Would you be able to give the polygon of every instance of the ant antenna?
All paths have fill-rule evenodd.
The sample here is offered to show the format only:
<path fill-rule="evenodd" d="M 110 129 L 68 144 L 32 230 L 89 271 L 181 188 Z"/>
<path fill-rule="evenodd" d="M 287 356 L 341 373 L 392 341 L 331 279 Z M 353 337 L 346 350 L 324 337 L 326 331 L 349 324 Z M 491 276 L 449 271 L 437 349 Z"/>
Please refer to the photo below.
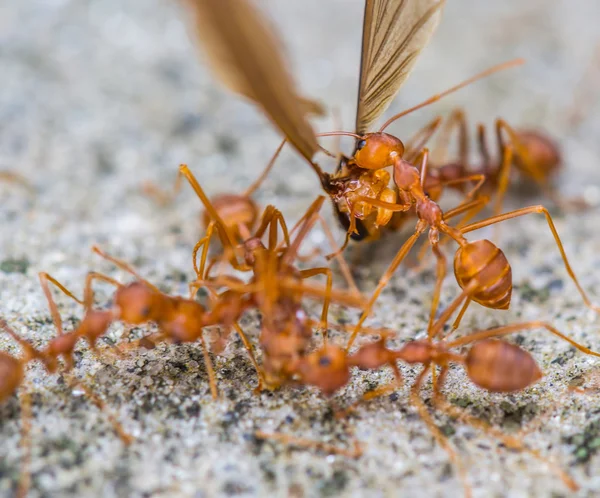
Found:
<path fill-rule="evenodd" d="M 524 64 L 525 60 L 521 58 L 517 58 L 494 66 L 476 75 L 447 90 L 439 94 L 435 95 L 415 106 L 399 113 L 393 116 L 385 122 L 379 130 L 381 132 L 396 120 L 414 111 L 433 103 L 450 94 L 478 80 L 505 69 Z"/>
<path fill-rule="evenodd" d="M 363 137 L 355 133 L 342 131 L 332 131 L 334 132 L 330 132 L 320 133 L 316 134 L 317 137 L 334 136 L 351 136 L 357 139 L 361 139 Z"/>

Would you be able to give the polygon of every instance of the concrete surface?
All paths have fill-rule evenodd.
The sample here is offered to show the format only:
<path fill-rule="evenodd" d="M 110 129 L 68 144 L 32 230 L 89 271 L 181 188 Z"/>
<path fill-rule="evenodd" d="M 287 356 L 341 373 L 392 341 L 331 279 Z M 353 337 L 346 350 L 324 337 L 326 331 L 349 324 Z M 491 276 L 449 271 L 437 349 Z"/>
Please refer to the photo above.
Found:
<path fill-rule="evenodd" d="M 35 187 L 34 195 L 9 184 L 0 185 L 0 313 L 23 335 L 41 346 L 54 332 L 36 272 L 46 270 L 80 295 L 85 274 L 92 268 L 128 278 L 89 252 L 93 242 L 134 264 L 142 274 L 168 292 L 183 294 L 192 275 L 189 252 L 199 234 L 198 201 L 187 187 L 173 205 L 160 209 L 139 192 L 144 179 L 170 185 L 180 161 L 189 163 L 209 193 L 243 189 L 259 173 L 279 138 L 255 109 L 221 90 L 199 60 L 181 24 L 177 9 L 166 0 L 5 1 L 0 4 L 0 169 L 18 169 Z M 360 408 L 355 415 L 341 422 L 332 419 L 330 404 L 311 389 L 289 389 L 253 396 L 256 379 L 239 341 L 234 339 L 217 361 L 220 401 L 211 401 L 199 345 L 169 346 L 132 353 L 127 360 L 96 359 L 82 345 L 77 355 L 77 376 L 86 378 L 137 441 L 125 449 L 103 414 L 60 377 L 48 375 L 33 366 L 27 376 L 34 395 L 32 496 L 460 496 L 464 491 L 446 452 L 437 444 L 406 398 L 406 389 Z M 592 84 L 577 85 L 594 59 L 600 3 L 551 0 L 489 2 L 449 0 L 441 27 L 392 107 L 398 111 L 499 61 L 523 55 L 529 64 L 481 82 L 397 124 L 393 130 L 401 137 L 435 114 L 464 105 L 472 119 L 491 123 L 499 114 L 514 124 L 541 126 L 560 139 L 567 162 L 560 189 L 566 196 L 581 194 L 593 202 L 599 195 L 598 99 Z M 597 362 L 574 352 L 566 343 L 537 332 L 516 337 L 535 357 L 547 375 L 538 385 L 514 396 L 489 395 L 471 385 L 458 368 L 451 373 L 446 392 L 453 403 L 507 431 L 541 420 L 524 441 L 566 468 L 583 487 L 578 496 L 597 496 L 600 491 L 600 418 L 595 396 L 564 395 L 566 387 L 597 368 Z M 305 93 L 321 98 L 331 109 L 340 109 L 346 129 L 353 125 L 362 7 L 360 0 L 260 2 L 278 25 Z M 502 246 L 513 265 L 515 289 L 511 312 L 489 312 L 474 306 L 463 323 L 463 332 L 519 320 L 544 319 L 592 348 L 600 349 L 599 318 L 585 307 L 568 278 L 543 218 L 534 216 L 509 223 L 502 231 Z M 463 459 L 476 496 L 566 496 L 567 490 L 551 470 L 528 454 L 509 451 L 485 435 L 439 413 L 435 418 Z M 372 322 L 398 329 L 400 338 L 422 337 L 434 274 L 401 270 L 380 300 Z M 598 211 L 556 215 L 556 224 L 582 283 L 596 302 L 600 302 Z M 314 196 L 318 184 L 308 168 L 288 150 L 256 199 L 263 204 L 274 202 L 294 221 Z M 19 475 L 19 404 L 15 396 L 0 408 L 0 496 L 10 496 Z M 260 445 L 251 436 L 255 429 L 280 431 L 345 446 L 355 437 L 365 444 L 365 455 L 358 461 L 269 442 Z M 393 235 L 359 261 L 355 276 L 368 293 L 404 236 Z M 390 372 L 358 373 L 335 401 L 342 406 L 391 377 Z M 82 315 L 79 306 L 60 296 L 60 311 L 69 329 Z M 97 299 L 102 306 L 109 302 L 111 288 L 100 286 Z M 568 124 L 573 104 L 583 111 L 580 124 Z M 512 197 L 511 207 L 539 202 L 539 198 Z M 457 294 L 455 284 L 448 278 L 443 303 Z M 16 345 L 2 335 L 0 347 L 18 355 Z M 243 325 L 256 338 L 256 319 L 250 316 Z M 306 245 L 324 245 L 322 233 L 316 231 Z M 331 315 L 354 320 L 357 312 L 337 310 Z M 328 118 L 317 124 L 323 131 L 335 126 Z M 116 326 L 108 339 L 117 340 L 123 331 Z M 403 369 L 409 383 L 415 370 Z"/>

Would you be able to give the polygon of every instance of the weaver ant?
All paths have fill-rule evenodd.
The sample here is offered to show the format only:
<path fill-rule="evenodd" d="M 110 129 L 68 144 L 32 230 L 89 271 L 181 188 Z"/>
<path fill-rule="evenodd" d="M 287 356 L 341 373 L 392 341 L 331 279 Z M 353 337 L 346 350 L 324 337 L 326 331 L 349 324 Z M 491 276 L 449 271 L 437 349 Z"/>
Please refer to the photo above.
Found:
<path fill-rule="evenodd" d="M 470 293 L 464 289 L 429 329 L 428 339 L 410 341 L 398 350 L 389 349 L 385 343 L 391 332 L 385 330 L 381 331 L 379 340 L 362 346 L 350 355 L 344 348 L 330 344 L 309 354 L 298 363 L 297 368 L 303 383 L 317 387 L 326 396 L 331 396 L 350 381 L 350 368 L 355 367 L 364 370 L 371 370 L 389 366 L 394 373 L 394 381 L 367 393 L 362 397 L 363 401 L 389 394 L 403 386 L 403 379 L 397 361 L 423 366 L 411 388 L 410 399 L 436 439 L 448 452 L 452 460 L 458 467 L 468 495 L 470 491 L 464 470 L 457 455 L 433 420 L 419 394 L 428 373 L 440 367 L 439 376 L 433 376 L 433 401 L 437 409 L 478 429 L 501 441 L 507 447 L 527 452 L 552 467 L 571 490 L 577 490 L 578 486 L 570 476 L 541 455 L 538 451 L 527 448 L 518 438 L 505 434 L 447 402 L 443 393 L 443 388 L 451 364 L 461 364 L 472 383 L 489 392 L 506 393 L 520 391 L 534 384 L 542 377 L 542 373 L 532 356 L 520 347 L 505 341 L 500 338 L 519 332 L 543 329 L 564 340 L 585 354 L 600 357 L 597 353 L 567 337 L 550 324 L 540 321 L 533 321 L 496 327 L 491 329 L 472 332 L 466 336 L 450 341 L 442 334 L 444 325 Z M 466 346 L 471 346 L 466 353 L 452 351 Z M 353 405 L 337 415 L 344 415 L 354 409 Z"/>
<path fill-rule="evenodd" d="M 481 194 L 496 197 L 493 214 L 500 214 L 504 195 L 508 187 L 512 172 L 511 165 L 515 167 L 521 176 L 537 184 L 554 203 L 562 207 L 584 207 L 585 203 L 579 199 L 564 201 L 551 186 L 551 182 L 563 165 L 562 155 L 555 141 L 546 134 L 538 130 L 529 129 L 515 130 L 504 119 L 496 119 L 494 126 L 498 152 L 497 158 L 493 158 L 488 147 L 485 125 L 481 124 L 477 125 L 477 141 L 481 163 L 474 167 L 469 164 L 469 136 L 465 113 L 462 109 L 456 109 L 449 116 L 434 149 L 436 153 L 434 165 L 430 167 L 424 187 L 430 197 L 437 201 L 441 194 L 441 189 L 444 184 L 458 189 L 461 193 L 465 193 L 465 185 L 455 183 L 457 179 L 472 175 L 481 174 L 486 178 L 481 190 Z M 457 127 L 458 158 L 448 162 L 445 157 L 451 131 Z M 508 136 L 513 152 L 512 162 L 502 161 L 506 146 L 505 136 Z"/>
<path fill-rule="evenodd" d="M 111 323 L 117 318 L 118 314 L 115 309 L 101 310 L 87 309 L 84 318 L 74 330 L 65 333 L 58 309 L 51 295 L 48 283 L 51 282 L 82 305 L 84 303 L 48 274 L 40 272 L 39 277 L 41 285 L 48 302 L 57 336 L 49 341 L 44 349 L 39 350 L 13 330 L 4 319 L 0 317 L 0 328 L 14 340 L 22 348 L 22 356 L 18 358 L 4 352 L 0 352 L 0 405 L 14 394 L 25 382 L 25 370 L 28 363 L 39 361 L 49 374 L 60 372 L 69 373 L 74 367 L 73 352 L 80 339 L 86 339 L 91 349 L 96 352 L 96 342 L 108 329 Z M 32 413 L 30 393 L 26 388 L 20 395 L 22 426 L 22 439 L 24 447 L 21 476 L 16 496 L 25 497 L 29 489 L 31 477 L 29 467 L 31 458 L 30 435 Z M 104 402 L 85 384 L 69 375 L 67 379 L 72 386 L 77 387 L 102 411 L 107 411 Z M 113 415 L 108 412 L 107 417 L 124 444 L 129 445 L 134 439 L 125 432 L 121 425 Z M 88 283 L 98 276 L 91 273 L 88 277 Z M 61 369 L 59 358 L 63 361 Z"/>
<path fill-rule="evenodd" d="M 466 200 L 454 209 L 444 214 L 438 204 L 427 196 L 423 188 L 427 175 L 428 152 L 425 148 L 421 154 L 421 170 L 402 159 L 392 150 L 388 160 L 394 164 L 394 180 L 406 203 L 407 209 L 414 206 L 418 219 L 414 232 L 400 249 L 380 280 L 365 311 L 356 326 L 348 345 L 350 347 L 378 297 L 400 264 L 421 235 L 429 229 L 429 242 L 437 261 L 436 278 L 429 323 L 432 325 L 447 267 L 446 259 L 439 247 L 439 234 L 446 234 L 459 245 L 454 258 L 454 274 L 461 289 L 470 289 L 469 296 L 454 323 L 454 329 L 458 326 L 471 300 L 491 309 L 509 309 L 512 291 L 512 273 L 510 265 L 503 252 L 491 241 L 483 239 L 470 242 L 464 237 L 466 233 L 514 218 L 535 213 L 544 214 L 569 275 L 575 284 L 586 306 L 598 312 L 600 308 L 594 306 L 581 286 L 571 267 L 551 216 L 545 207 L 540 205 L 523 208 L 486 219 L 460 227 L 452 227 L 446 223 L 450 216 L 478 209 L 487 199 Z M 509 163 L 512 158 L 512 146 L 508 145 L 504 149 L 503 163 Z"/>
<path fill-rule="evenodd" d="M 310 290 L 300 281 L 319 274 L 327 276 L 326 289 L 312 288 L 311 295 L 324 297 L 320 328 L 326 330 L 329 301 L 334 300 L 350 305 L 361 304 L 355 293 L 348 294 L 332 290 L 332 271 L 325 267 L 300 270 L 293 266 L 301 243 L 317 220 L 324 200 L 322 196 L 316 199 L 296 225 L 297 235 L 291 240 L 283 215 L 271 205 L 266 208 L 260 225 L 254 235 L 241 244 L 243 263 L 237 261 L 235 241 L 228 228 L 210 202 L 198 182 L 186 166 L 182 164 L 180 171 L 188 180 L 206 209 L 213 217 L 214 227 L 225 249 L 225 255 L 234 269 L 252 272 L 253 276 L 247 284 L 254 287 L 248 298 L 263 314 L 263 323 L 261 328 L 260 343 L 263 354 L 263 370 L 266 388 L 274 388 L 288 382 L 294 373 L 290 369 L 297 359 L 304 355 L 312 337 L 312 324 L 301 307 L 302 297 Z M 199 279 L 192 287 L 210 285 L 210 279 L 203 277 L 208 244 L 213 232 L 209 232 L 196 246 L 194 253 L 194 263 Z M 278 229 L 280 225 L 284 236 L 284 246 L 278 245 Z M 199 270 L 196 264 L 196 252 L 203 247 Z M 260 240 L 267 229 L 269 233 L 267 246 Z M 243 283 L 235 292 L 244 292 L 246 288 Z M 215 282 L 221 281 L 227 285 L 227 279 L 216 277 Z"/>

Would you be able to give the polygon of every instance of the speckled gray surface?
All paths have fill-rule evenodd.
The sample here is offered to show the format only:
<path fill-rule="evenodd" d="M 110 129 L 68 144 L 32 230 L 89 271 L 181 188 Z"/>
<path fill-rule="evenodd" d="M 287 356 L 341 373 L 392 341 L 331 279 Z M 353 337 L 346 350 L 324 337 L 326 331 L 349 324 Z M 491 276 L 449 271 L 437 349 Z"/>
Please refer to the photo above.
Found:
<path fill-rule="evenodd" d="M 191 274 L 189 252 L 198 235 L 198 202 L 187 188 L 174 204 L 160 209 L 139 192 L 143 179 L 170 184 L 180 162 L 187 162 L 210 193 L 243 188 L 257 175 L 277 143 L 277 135 L 254 109 L 219 89 L 192 49 L 174 6 L 165 1 L 3 1 L 0 11 L 0 169 L 16 169 L 33 181 L 35 195 L 0 183 L 0 312 L 21 334 L 42 345 L 54 332 L 36 274 L 46 270 L 80 294 L 87 270 L 97 269 L 126 278 L 88 251 L 93 242 L 135 264 L 141 273 L 169 292 L 183 294 Z M 456 496 L 464 492 L 445 451 L 438 446 L 406 398 L 406 390 L 361 407 L 355 415 L 341 422 L 333 420 L 329 403 L 310 389 L 288 389 L 254 396 L 255 376 L 238 340 L 216 359 L 221 400 L 212 402 L 199 346 L 167 346 L 133 354 L 125 361 L 98 360 L 81 347 L 77 356 L 77 375 L 86 377 L 137 440 L 126 450 L 101 412 L 59 378 L 32 367 L 28 375 L 34 395 L 32 496 Z M 562 191 L 567 195 L 582 193 L 591 201 L 600 195 L 598 94 L 576 86 L 594 57 L 600 3 L 552 0 L 482 2 L 475 0 L 450 0 L 439 31 L 394 105 L 396 111 L 502 60 L 523 55 L 528 64 L 483 81 L 398 124 L 393 130 L 401 137 L 433 115 L 463 104 L 472 118 L 490 123 L 499 114 L 514 124 L 543 126 L 561 139 L 567 162 Z M 569 383 L 597 367 L 595 360 L 574 353 L 568 345 L 538 332 L 520 336 L 521 345 L 533 353 L 547 375 L 539 384 L 516 396 L 489 395 L 471 386 L 458 368 L 450 374 L 447 390 L 450 400 L 510 432 L 542 415 L 543 424 L 524 438 L 528 444 L 565 466 L 583 487 L 578 496 L 597 496 L 600 491 L 599 464 L 600 416 L 594 396 L 563 396 Z M 362 8 L 360 1 L 264 1 L 264 5 L 281 30 L 304 91 L 341 110 L 345 127 L 353 121 Z M 563 268 L 544 220 L 535 216 L 511 222 L 502 232 L 502 245 L 513 266 L 515 289 L 511 312 L 489 312 L 475 307 L 464 320 L 463 331 L 522 320 L 543 318 L 592 348 L 600 349 L 599 318 L 585 308 Z M 467 465 L 475 496 L 562 496 L 568 492 L 546 465 L 525 454 L 508 451 L 478 432 L 441 415 L 435 417 Z M 433 280 L 432 272 L 401 271 L 379 301 L 373 322 L 398 329 L 401 338 L 422 336 Z M 600 302 L 598 211 L 557 216 L 556 223 L 584 287 Z M 257 197 L 261 203 L 276 202 L 292 220 L 306 207 L 319 187 L 310 171 L 289 151 Z M 0 408 L 0 495 L 9 497 L 19 474 L 19 403 L 15 396 Z M 282 431 L 344 445 L 355 436 L 365 444 L 365 454 L 359 461 L 252 440 L 254 429 Z M 367 293 L 402 239 L 397 234 L 376 248 L 373 257 L 361 260 L 356 276 Z M 344 405 L 390 377 L 389 372 L 357 374 L 336 401 Z M 567 125 L 577 90 L 588 96 L 580 125 Z M 68 328 L 82 315 L 76 304 L 60 297 L 60 310 Z M 448 278 L 443 303 L 455 296 L 456 285 Z M 110 288 L 100 288 L 97 301 L 108 303 Z M 0 346 L 16 354 L 17 348 L 2 335 Z M 243 326 L 256 338 L 256 323 L 249 317 Z M 540 200 L 512 198 L 515 207 Z M 307 245 L 324 243 L 317 230 Z M 326 119 L 317 125 L 325 131 L 334 125 Z M 116 340 L 122 331 L 116 326 L 110 336 Z M 409 383 L 414 370 L 404 369 Z"/>

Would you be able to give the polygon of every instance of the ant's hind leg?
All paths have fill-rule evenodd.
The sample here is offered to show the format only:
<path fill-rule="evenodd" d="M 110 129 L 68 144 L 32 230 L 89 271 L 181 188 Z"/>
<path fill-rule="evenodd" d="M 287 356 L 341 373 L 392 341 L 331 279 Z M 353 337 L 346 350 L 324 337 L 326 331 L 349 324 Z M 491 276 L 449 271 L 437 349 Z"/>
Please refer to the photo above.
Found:
<path fill-rule="evenodd" d="M 440 429 L 436 424 L 420 396 L 420 390 L 423 382 L 429 370 L 429 365 L 425 365 L 415 381 L 411 389 L 410 400 L 417 410 L 420 417 L 426 425 L 436 441 L 447 453 L 452 463 L 458 470 L 459 478 L 463 485 L 466 497 L 472 497 L 471 487 L 468 481 L 465 467 L 461 459 L 449 442 L 448 437 L 444 435 Z"/>
<path fill-rule="evenodd" d="M 569 262 L 563 245 L 550 214 L 544 206 L 540 205 L 536 205 L 520 209 L 482 220 L 465 226 L 460 228 L 460 232 L 464 234 L 469 232 L 511 219 L 535 213 L 540 214 L 544 214 L 549 228 L 554 238 L 562 258 L 567 273 L 575 284 L 586 306 L 600 314 L 600 307 L 591 302 L 587 294 L 579 282 Z"/>
<path fill-rule="evenodd" d="M 31 437 L 32 419 L 32 401 L 30 392 L 28 386 L 22 384 L 19 396 L 19 400 L 21 411 L 21 443 L 22 455 L 20 475 L 16 496 L 19 498 L 26 498 L 31 484 L 31 467 L 32 445 Z"/>
<path fill-rule="evenodd" d="M 301 438 L 278 432 L 273 432 L 255 431 L 254 435 L 256 438 L 265 440 L 269 439 L 280 442 L 287 445 L 301 448 L 318 449 L 330 454 L 336 454 L 348 457 L 349 458 L 359 458 L 362 454 L 362 449 L 360 445 L 356 440 L 353 444 L 353 449 L 340 448 L 336 446 L 319 441 L 303 438 Z"/>
<path fill-rule="evenodd" d="M 154 182 L 148 180 L 143 182 L 141 189 L 144 194 L 152 199 L 157 204 L 160 206 L 167 206 L 173 202 L 181 190 L 181 175 L 179 172 L 176 176 L 175 181 L 171 190 L 163 189 Z"/>
<path fill-rule="evenodd" d="M 368 303 L 354 329 L 345 349 L 348 351 L 356 338 L 363 324 L 370 314 L 375 303 L 381 293 L 397 269 L 418 239 L 427 229 L 427 225 L 423 222 L 419 221 L 414 233 L 406 241 L 397 253 L 385 272 L 380 279 L 377 286 L 372 295 Z"/>
<path fill-rule="evenodd" d="M 97 245 L 92 245 L 92 251 L 100 256 L 105 259 L 109 261 L 122 270 L 127 272 L 134 276 L 138 280 L 142 282 L 160 294 L 160 290 L 155 286 L 145 279 L 138 273 L 134 270 L 132 266 L 120 259 L 116 258 L 112 256 L 100 249 Z M 94 274 L 99 278 L 103 280 L 108 281 L 113 280 L 111 279 L 104 278 L 99 274 Z M 122 284 L 118 284 L 119 286 Z"/>
<path fill-rule="evenodd" d="M 420 151 L 424 148 L 431 137 L 437 130 L 443 119 L 440 115 L 436 117 L 419 130 L 410 138 L 405 143 L 405 157 L 408 162 L 413 163 L 417 157 L 418 151 Z"/>
<path fill-rule="evenodd" d="M 325 345 L 327 341 L 327 331 L 328 313 L 330 302 L 330 297 L 332 289 L 333 277 L 331 269 L 323 267 L 321 268 L 314 268 L 300 271 L 300 275 L 302 279 L 309 278 L 316 275 L 326 275 L 326 287 L 320 323 L 319 328 L 323 335 Z"/>
<path fill-rule="evenodd" d="M 71 373 L 65 373 L 65 377 L 69 385 L 73 388 L 80 388 L 88 399 L 101 411 L 106 415 L 113 428 L 124 444 L 129 445 L 134 441 L 134 438 L 124 430 L 121 424 L 117 419 L 114 414 L 109 411 L 107 406 L 103 400 L 84 382 L 80 379 L 75 378 Z"/>
<path fill-rule="evenodd" d="M 512 449 L 525 452 L 549 466 L 561 479 L 571 491 L 576 491 L 579 487 L 572 477 L 561 468 L 550 460 L 542 455 L 540 451 L 529 448 L 517 437 L 510 436 L 480 419 L 471 415 L 466 411 L 455 406 L 448 402 L 442 392 L 442 387 L 448 372 L 448 368 L 444 367 L 440 373 L 438 381 L 434 383 L 434 403 L 437 409 L 449 416 L 458 420 L 462 423 L 469 425 L 498 440 L 505 446 Z"/>

